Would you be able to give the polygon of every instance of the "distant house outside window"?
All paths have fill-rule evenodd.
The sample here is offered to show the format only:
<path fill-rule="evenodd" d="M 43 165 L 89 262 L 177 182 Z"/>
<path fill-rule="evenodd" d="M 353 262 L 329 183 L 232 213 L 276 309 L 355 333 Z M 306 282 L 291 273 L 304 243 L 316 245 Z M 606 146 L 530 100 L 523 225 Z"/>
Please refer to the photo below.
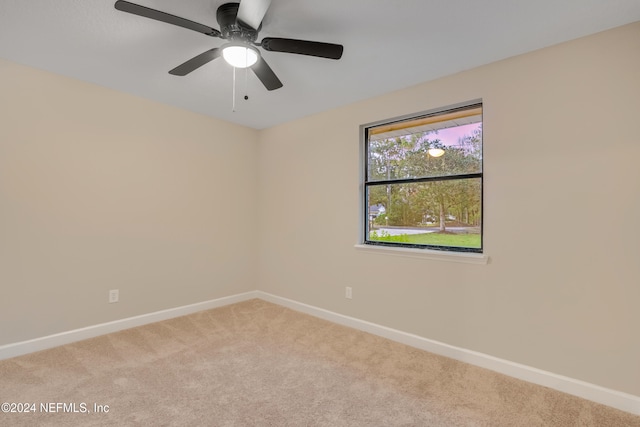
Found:
<path fill-rule="evenodd" d="M 482 252 L 483 231 L 482 222 L 483 209 L 482 102 L 479 101 L 363 126 L 364 160 L 364 244 L 420 248 L 464 252 Z"/>

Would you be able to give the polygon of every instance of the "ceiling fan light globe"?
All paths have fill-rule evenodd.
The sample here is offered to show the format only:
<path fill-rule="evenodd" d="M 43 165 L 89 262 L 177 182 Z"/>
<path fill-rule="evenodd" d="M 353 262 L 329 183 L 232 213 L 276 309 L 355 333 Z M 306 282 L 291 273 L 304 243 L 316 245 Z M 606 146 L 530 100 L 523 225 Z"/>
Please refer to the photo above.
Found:
<path fill-rule="evenodd" d="M 250 67 L 258 61 L 259 55 L 258 51 L 253 47 L 240 44 L 227 44 L 222 49 L 222 54 L 225 61 L 234 67 L 239 68 L 245 68 Z"/>

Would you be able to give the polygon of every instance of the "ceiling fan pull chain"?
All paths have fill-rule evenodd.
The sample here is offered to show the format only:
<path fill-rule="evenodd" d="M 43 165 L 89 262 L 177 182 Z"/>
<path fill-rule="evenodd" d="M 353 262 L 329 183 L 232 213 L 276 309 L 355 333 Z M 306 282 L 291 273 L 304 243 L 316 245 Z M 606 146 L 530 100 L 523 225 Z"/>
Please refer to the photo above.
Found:
<path fill-rule="evenodd" d="M 232 96 L 233 100 L 232 101 L 232 112 L 235 112 L 235 108 L 236 96 L 235 91 L 236 93 L 236 67 L 233 67 L 233 79 Z"/>
<path fill-rule="evenodd" d="M 245 101 L 248 100 L 248 68 L 249 67 L 245 68 L 245 73 L 244 92 L 245 92 L 244 99 Z M 248 57 L 248 52 L 247 55 Z"/>

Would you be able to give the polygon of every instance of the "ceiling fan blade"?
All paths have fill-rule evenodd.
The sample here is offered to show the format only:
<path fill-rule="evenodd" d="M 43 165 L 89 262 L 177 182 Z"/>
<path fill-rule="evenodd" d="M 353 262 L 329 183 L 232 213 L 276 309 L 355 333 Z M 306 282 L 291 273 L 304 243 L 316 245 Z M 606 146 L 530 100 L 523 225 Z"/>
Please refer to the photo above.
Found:
<path fill-rule="evenodd" d="M 343 52 L 343 45 L 319 42 L 280 38 L 274 38 L 266 37 L 261 42 L 261 47 L 268 51 L 292 53 L 332 59 L 340 59 Z"/>
<path fill-rule="evenodd" d="M 273 71 L 261 56 L 258 61 L 251 68 L 256 75 L 267 89 L 267 90 L 271 91 L 279 88 L 283 86 L 283 85 Z"/>
<path fill-rule="evenodd" d="M 237 15 L 238 20 L 256 30 L 258 30 L 267 11 L 271 3 L 271 0 L 241 0 L 240 3 Z"/>
<path fill-rule="evenodd" d="M 218 48 L 213 48 L 189 60 L 169 71 L 170 74 L 178 76 L 184 76 L 190 73 L 198 68 L 219 57 L 222 51 Z"/>
<path fill-rule="evenodd" d="M 220 31 L 202 24 L 197 23 L 180 17 L 126 1 L 122 0 L 118 0 L 114 5 L 116 9 L 144 17 L 186 28 L 213 37 L 221 37 Z"/>

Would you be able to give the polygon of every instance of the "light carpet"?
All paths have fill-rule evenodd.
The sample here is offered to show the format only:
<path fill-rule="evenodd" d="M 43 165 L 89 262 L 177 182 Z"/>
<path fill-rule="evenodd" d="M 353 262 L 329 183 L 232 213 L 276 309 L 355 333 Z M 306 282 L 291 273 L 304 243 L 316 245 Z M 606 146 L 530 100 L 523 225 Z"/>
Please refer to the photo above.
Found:
<path fill-rule="evenodd" d="M 640 417 L 543 387 L 525 382 L 326 321 L 260 300 L 248 301 L 102 336 L 0 362 L 0 402 L 36 404 L 34 413 L 0 413 L 0 426 L 91 426 L 95 425 L 212 426 L 614 426 L 640 426 Z"/>

